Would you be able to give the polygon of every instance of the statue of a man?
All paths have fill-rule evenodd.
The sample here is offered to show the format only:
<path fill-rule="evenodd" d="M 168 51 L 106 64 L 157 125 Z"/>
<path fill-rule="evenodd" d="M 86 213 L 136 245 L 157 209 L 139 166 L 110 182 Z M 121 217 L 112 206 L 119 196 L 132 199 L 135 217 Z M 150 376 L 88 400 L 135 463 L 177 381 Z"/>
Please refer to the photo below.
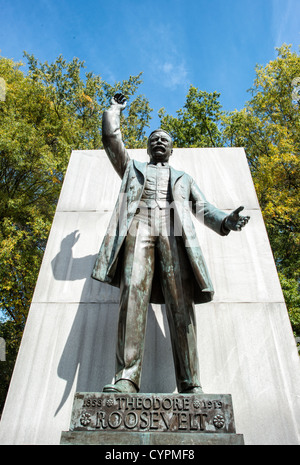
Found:
<path fill-rule="evenodd" d="M 160 128 L 149 135 L 147 152 L 150 158 L 149 164 L 131 160 L 123 143 L 120 130 L 120 115 L 126 104 L 126 98 L 121 94 L 116 94 L 112 100 L 110 108 L 103 113 L 103 130 L 102 135 L 104 147 L 111 162 L 122 180 L 120 193 L 113 216 L 99 252 L 92 275 L 95 279 L 120 287 L 120 303 L 117 342 L 115 383 L 105 386 L 103 392 L 139 392 L 148 307 L 149 303 L 165 303 L 170 332 L 178 393 L 201 393 L 202 389 L 200 384 L 196 337 L 196 323 L 193 304 L 211 301 L 214 291 L 196 235 L 190 211 L 206 225 L 220 235 L 227 235 L 231 230 L 238 231 L 248 222 L 249 216 L 239 216 L 242 206 L 228 215 L 208 202 L 190 175 L 169 166 L 169 159 L 172 154 L 172 140 L 170 135 Z"/>

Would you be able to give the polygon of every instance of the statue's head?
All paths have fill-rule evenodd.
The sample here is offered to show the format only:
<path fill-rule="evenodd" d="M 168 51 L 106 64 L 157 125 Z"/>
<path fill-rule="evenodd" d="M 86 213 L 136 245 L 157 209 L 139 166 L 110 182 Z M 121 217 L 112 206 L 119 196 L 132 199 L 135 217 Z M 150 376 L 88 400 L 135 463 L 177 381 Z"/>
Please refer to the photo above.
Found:
<path fill-rule="evenodd" d="M 170 134 L 162 129 L 157 129 L 151 133 L 148 139 L 147 152 L 149 155 L 151 160 L 158 162 L 167 162 L 173 151 L 173 143 Z"/>

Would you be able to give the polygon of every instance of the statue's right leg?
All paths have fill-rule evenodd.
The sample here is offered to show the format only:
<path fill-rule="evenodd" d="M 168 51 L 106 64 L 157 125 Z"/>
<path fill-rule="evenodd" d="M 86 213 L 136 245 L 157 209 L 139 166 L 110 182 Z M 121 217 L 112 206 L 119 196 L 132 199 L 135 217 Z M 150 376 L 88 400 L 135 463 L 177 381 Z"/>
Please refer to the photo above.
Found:
<path fill-rule="evenodd" d="M 151 236 L 149 229 L 143 221 L 134 220 L 125 241 L 120 292 L 120 300 L 116 357 L 116 370 L 115 383 L 122 389 L 129 381 L 139 390 L 140 384 L 146 328 L 148 306 L 150 298 L 152 282 L 154 270 L 154 256 L 155 238 Z"/>

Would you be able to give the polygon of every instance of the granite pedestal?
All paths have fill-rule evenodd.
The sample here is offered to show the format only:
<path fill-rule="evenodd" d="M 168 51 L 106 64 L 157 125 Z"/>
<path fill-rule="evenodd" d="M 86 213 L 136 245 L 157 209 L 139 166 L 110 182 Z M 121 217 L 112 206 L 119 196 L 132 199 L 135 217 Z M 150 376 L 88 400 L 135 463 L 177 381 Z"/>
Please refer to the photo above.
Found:
<path fill-rule="evenodd" d="M 263 220 L 255 192 L 244 150 L 240 148 L 211 149 L 175 149 L 169 163 L 177 170 L 183 170 L 192 176 L 208 199 L 220 209 L 229 212 L 243 204 L 245 208 L 244 213 L 251 216 L 250 222 L 241 233 L 232 233 L 224 239 L 196 221 L 195 226 L 215 290 L 214 302 L 196 306 L 198 351 L 200 363 L 200 376 L 204 392 L 232 394 L 237 431 L 242 433 L 246 444 L 300 444 L 300 362 Z M 90 276 L 120 188 L 120 180 L 103 151 L 74 151 L 71 156 L 44 256 L 23 337 L 0 424 L 0 444 L 60 444 L 61 432 L 69 429 L 75 392 L 100 392 L 105 384 L 113 382 L 114 375 L 119 293 L 117 289 L 93 280 Z M 141 392 L 176 393 L 176 387 L 169 333 L 164 306 L 150 305 L 149 309 Z M 131 158 L 147 161 L 146 150 L 129 150 Z"/>

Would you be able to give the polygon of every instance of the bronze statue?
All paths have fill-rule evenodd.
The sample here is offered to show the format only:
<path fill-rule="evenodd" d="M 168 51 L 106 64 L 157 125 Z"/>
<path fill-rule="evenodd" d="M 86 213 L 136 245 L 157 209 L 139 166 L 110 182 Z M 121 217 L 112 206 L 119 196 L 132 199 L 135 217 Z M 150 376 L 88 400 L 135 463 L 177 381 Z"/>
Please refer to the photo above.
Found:
<path fill-rule="evenodd" d="M 126 98 L 120 93 L 114 96 L 109 109 L 104 112 L 102 137 L 105 150 L 116 171 L 122 179 L 120 194 L 110 223 L 98 255 L 92 275 L 95 279 L 120 287 L 120 302 L 116 358 L 116 369 L 115 384 L 106 385 L 102 391 L 111 392 L 139 392 L 147 315 L 149 302 L 165 304 L 170 331 L 178 392 L 187 393 L 201 393 L 202 389 L 200 384 L 196 338 L 196 323 L 194 311 L 194 303 L 203 303 L 212 300 L 214 291 L 209 275 L 196 235 L 190 211 L 206 225 L 220 235 L 227 235 L 232 230 L 239 231 L 248 221 L 250 217 L 238 215 L 243 207 L 238 208 L 228 216 L 207 201 L 191 176 L 168 165 L 169 158 L 172 154 L 172 137 L 160 128 L 149 135 L 147 152 L 150 158 L 150 163 L 143 163 L 130 159 L 122 140 L 120 128 L 120 115 L 126 104 Z"/>

